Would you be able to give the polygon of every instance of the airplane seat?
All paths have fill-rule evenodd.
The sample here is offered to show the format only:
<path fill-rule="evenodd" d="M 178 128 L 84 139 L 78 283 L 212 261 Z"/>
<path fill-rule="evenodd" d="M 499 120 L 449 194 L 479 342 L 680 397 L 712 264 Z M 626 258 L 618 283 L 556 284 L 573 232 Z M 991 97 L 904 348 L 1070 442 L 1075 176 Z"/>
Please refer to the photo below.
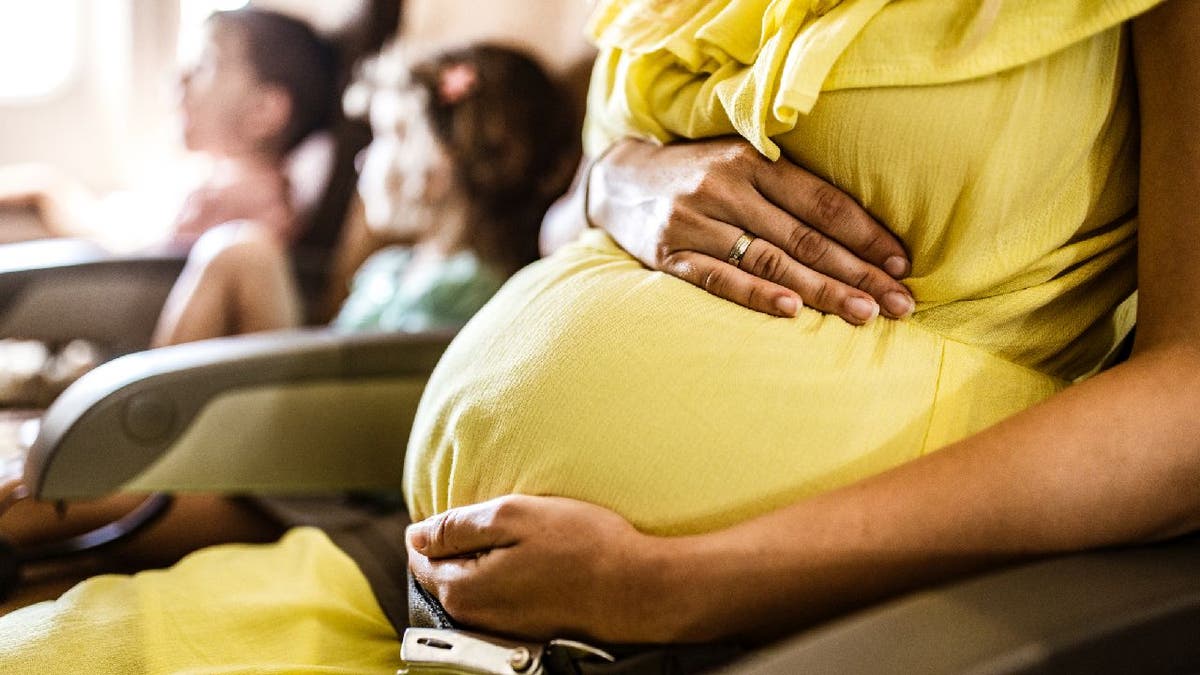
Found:
<path fill-rule="evenodd" d="M 92 551 L 124 538 L 153 523 L 170 505 L 172 494 L 191 492 L 293 496 L 394 491 L 401 481 L 405 444 L 427 378 L 453 336 L 453 330 L 424 333 L 340 333 L 332 330 L 308 328 L 205 340 L 124 355 L 98 366 L 75 381 L 40 415 L 12 419 L 7 434 L 0 410 L 0 455 L 9 476 L 21 476 L 28 498 L 67 504 L 123 492 L 147 495 L 141 506 L 124 518 L 79 536 L 28 549 L 8 546 L 0 539 L 0 602 L 22 583 L 22 569 L 48 562 L 59 574 L 76 572 L 64 558 Z"/>
<path fill-rule="evenodd" d="M 399 484 L 405 442 L 426 380 L 455 331 L 346 333 L 309 328 L 205 340 L 126 355 L 103 364 L 74 382 L 47 410 L 24 465 L 25 482 L 35 498 L 50 500 L 90 499 L 121 491 L 203 491 L 289 493 L 393 488 Z"/>
<path fill-rule="evenodd" d="M 161 309 L 186 260 L 186 252 L 163 250 L 116 254 L 91 241 L 72 238 L 52 238 L 0 245 L 0 338 L 41 341 L 56 350 L 74 340 L 84 340 L 94 345 L 105 359 L 147 348 Z M 333 136 L 323 132 L 302 146 L 304 181 L 315 183 L 324 193 L 332 177 L 336 152 Z M 294 267 L 306 299 L 318 297 L 329 249 L 302 240 L 295 250 Z M 308 229 L 334 229 L 341 226 L 335 218 L 322 223 L 316 222 Z M 298 205 L 309 218 L 320 210 L 321 202 Z"/>
<path fill-rule="evenodd" d="M 718 674 L 774 675 L 811 672 L 834 672 L 844 675 L 890 672 L 917 675 L 1031 675 L 1049 673 L 1068 675 L 1178 674 L 1200 672 L 1200 575 L 1200 532 L 1165 542 L 1059 556 L 980 574 L 929 589 L 919 590 L 833 620 L 770 645 L 722 670 Z"/>
<path fill-rule="evenodd" d="M 0 338 L 39 340 L 55 347 L 79 338 L 95 344 L 109 358 L 147 348 L 163 302 L 186 261 L 186 251 L 166 249 L 131 253 L 113 253 L 88 240 L 72 238 L 50 238 L 0 245 Z M 318 296 L 332 245 L 327 241 L 336 235 L 349 202 L 349 195 L 343 194 L 345 179 L 338 176 L 339 140 L 333 131 L 319 131 L 293 151 L 287 167 L 298 216 L 309 223 L 293 251 L 294 267 L 308 306 Z M 347 139 L 357 147 L 358 138 Z"/>

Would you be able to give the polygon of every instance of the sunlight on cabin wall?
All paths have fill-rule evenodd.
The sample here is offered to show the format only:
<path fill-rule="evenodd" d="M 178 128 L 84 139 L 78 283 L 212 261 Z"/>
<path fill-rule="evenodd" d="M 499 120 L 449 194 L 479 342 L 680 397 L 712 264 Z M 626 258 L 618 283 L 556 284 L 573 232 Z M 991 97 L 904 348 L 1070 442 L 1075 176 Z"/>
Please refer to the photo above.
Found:
<path fill-rule="evenodd" d="M 137 141 L 127 136 L 125 129 L 145 130 L 148 118 L 141 113 L 147 99 L 145 71 L 131 72 L 130 25 L 135 6 L 144 5 L 156 10 L 165 4 L 160 0 L 59 0 L 32 3 L 15 0 L 0 0 L 0 48 L 3 52 L 3 77 L 14 90 L 24 89 L 25 96 L 0 96 L 0 163 L 42 162 L 54 165 L 99 190 L 120 184 L 126 176 L 127 159 L 142 153 Z M 160 26 L 150 26 L 145 33 L 152 43 L 162 39 Z"/>
<path fill-rule="evenodd" d="M 0 101 L 5 102 L 37 100 L 52 94 L 66 84 L 76 74 L 78 57 L 79 5 L 76 0 L 58 0 L 54 2 L 31 3 L 14 0 L 2 0 L 0 4 L 0 63 L 6 64 L 0 71 Z"/>
<path fill-rule="evenodd" d="M 406 42 L 415 48 L 432 48 L 475 40 L 494 40 L 525 48 L 539 57 L 549 68 L 562 69 L 571 66 L 580 58 L 591 53 L 593 47 L 584 39 L 583 26 L 592 3 L 578 0 L 406 0 L 403 16 L 403 32 Z"/>

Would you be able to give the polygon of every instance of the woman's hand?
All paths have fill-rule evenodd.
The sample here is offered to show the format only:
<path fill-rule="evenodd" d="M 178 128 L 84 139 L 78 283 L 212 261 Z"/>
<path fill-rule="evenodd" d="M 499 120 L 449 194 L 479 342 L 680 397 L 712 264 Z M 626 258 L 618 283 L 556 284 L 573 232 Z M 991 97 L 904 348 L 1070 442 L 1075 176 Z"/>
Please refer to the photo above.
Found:
<path fill-rule="evenodd" d="M 665 586 L 664 567 L 659 562 L 671 540 L 640 534 L 628 521 L 608 509 L 572 499 L 513 495 L 449 511 L 410 526 L 407 536 L 411 570 L 421 585 L 437 597 L 453 618 L 469 626 L 539 639 L 575 636 L 611 642 L 665 642 L 675 636 L 665 618 L 681 610 L 663 611 L 659 602 Z"/>
<path fill-rule="evenodd" d="M 880 314 L 894 319 L 910 315 L 916 306 L 909 291 L 896 279 L 908 274 L 910 266 L 901 243 L 848 195 L 784 158 L 771 163 L 743 139 L 725 139 L 658 146 L 627 138 L 602 158 L 590 173 L 587 205 L 589 219 L 609 232 L 620 245 L 649 268 L 667 272 L 719 296 L 755 310 L 779 316 L 795 316 L 801 303 L 859 325 Z M 755 236 L 737 266 L 728 260 L 743 231 Z"/>

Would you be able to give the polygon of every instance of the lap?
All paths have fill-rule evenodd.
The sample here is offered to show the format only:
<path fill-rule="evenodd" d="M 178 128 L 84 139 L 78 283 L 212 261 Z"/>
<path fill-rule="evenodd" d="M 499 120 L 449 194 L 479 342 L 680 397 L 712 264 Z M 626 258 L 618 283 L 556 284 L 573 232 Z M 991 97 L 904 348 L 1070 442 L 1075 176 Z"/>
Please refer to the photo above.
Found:
<path fill-rule="evenodd" d="M 289 532 L 279 543 L 268 545 L 225 545 L 196 552 L 169 569 L 144 572 L 131 576 L 108 575 L 89 579 L 54 601 L 33 605 L 0 618 L 0 670 L 16 672 L 63 673 L 196 672 L 254 672 L 393 673 L 400 666 L 398 637 L 376 603 L 366 581 L 353 562 L 316 529 L 302 528 Z"/>

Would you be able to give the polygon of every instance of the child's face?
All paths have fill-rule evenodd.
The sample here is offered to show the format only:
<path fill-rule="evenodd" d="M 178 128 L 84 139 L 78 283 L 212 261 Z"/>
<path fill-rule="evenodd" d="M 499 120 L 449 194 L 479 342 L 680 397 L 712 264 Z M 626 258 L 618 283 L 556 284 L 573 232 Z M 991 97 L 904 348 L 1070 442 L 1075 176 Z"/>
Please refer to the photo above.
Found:
<path fill-rule="evenodd" d="M 265 87 L 257 78 L 249 60 L 244 34 L 234 27 L 210 21 L 206 28 L 206 36 L 196 61 L 185 69 L 181 77 L 181 108 L 184 142 L 188 149 L 222 155 L 238 155 L 258 150 L 266 141 L 259 130 L 248 121 L 253 117 L 255 97 L 263 94 Z"/>
<path fill-rule="evenodd" d="M 434 135 L 425 113 L 426 103 L 422 91 L 410 88 L 397 90 L 387 89 L 375 92 L 371 99 L 370 116 L 373 138 L 366 150 L 357 188 L 364 205 L 367 222 L 373 229 L 404 238 L 418 238 L 430 234 L 435 225 L 435 212 L 449 194 L 451 181 L 450 160 Z"/>

